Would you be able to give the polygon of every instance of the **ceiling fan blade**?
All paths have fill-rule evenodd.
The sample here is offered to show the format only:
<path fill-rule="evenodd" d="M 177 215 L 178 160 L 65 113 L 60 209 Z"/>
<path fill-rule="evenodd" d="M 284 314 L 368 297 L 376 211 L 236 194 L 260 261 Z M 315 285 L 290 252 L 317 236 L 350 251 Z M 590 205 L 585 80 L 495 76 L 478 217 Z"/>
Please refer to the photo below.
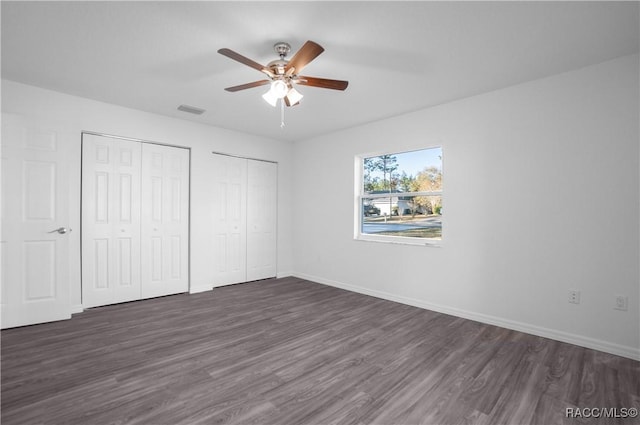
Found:
<path fill-rule="evenodd" d="M 288 72 L 291 68 L 295 68 L 294 74 L 297 74 L 302 71 L 302 69 L 325 50 L 321 46 L 314 42 L 309 40 L 302 47 L 291 59 L 284 70 Z"/>
<path fill-rule="evenodd" d="M 268 80 L 261 80 L 253 82 L 244 84 L 236 86 L 225 88 L 226 91 L 233 92 L 260 86 L 269 84 L 272 81 Z"/>
<path fill-rule="evenodd" d="M 338 90 L 345 90 L 348 85 L 348 81 L 328 79 L 314 77 L 302 76 L 297 76 L 299 77 L 295 80 L 298 84 L 316 87 Z"/>
<path fill-rule="evenodd" d="M 228 57 L 241 63 L 264 73 L 271 76 L 272 75 L 271 71 L 264 66 L 238 53 L 226 48 L 218 49 L 218 53 Z"/>

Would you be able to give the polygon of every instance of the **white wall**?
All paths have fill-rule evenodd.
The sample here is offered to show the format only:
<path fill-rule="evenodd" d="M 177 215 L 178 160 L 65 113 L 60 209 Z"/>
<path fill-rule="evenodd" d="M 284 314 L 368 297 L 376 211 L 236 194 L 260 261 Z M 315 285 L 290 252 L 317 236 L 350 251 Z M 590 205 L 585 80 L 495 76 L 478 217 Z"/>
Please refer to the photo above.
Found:
<path fill-rule="evenodd" d="M 638 55 L 620 59 L 320 137 L 294 145 L 295 210 L 303 213 L 294 214 L 294 275 L 324 283 L 640 359 L 639 270 L 639 112 Z M 444 151 L 444 245 L 440 248 L 386 244 L 353 240 L 354 194 L 354 156 L 363 153 L 410 150 L 442 144 Z M 629 296 L 629 309 L 626 313 L 613 309 L 615 293 Z M 567 290 L 571 288 L 582 291 L 581 305 L 568 304 Z"/>
<path fill-rule="evenodd" d="M 70 208 L 72 214 L 70 223 L 60 223 L 73 229 L 80 229 L 80 195 L 81 131 L 90 131 L 191 148 L 191 207 L 190 274 L 191 288 L 197 290 L 212 288 L 212 275 L 209 244 L 213 231 L 209 218 L 211 205 L 210 177 L 212 172 L 210 165 L 211 151 L 215 151 L 278 162 L 278 275 L 289 275 L 292 269 L 291 224 L 291 173 L 292 167 L 291 144 L 225 130 L 184 120 L 180 120 L 99 102 L 3 80 L 2 85 L 2 112 L 16 114 L 23 117 L 27 125 L 42 127 L 64 135 L 63 140 L 71 145 L 68 165 L 70 170 Z M 71 303 L 77 311 L 80 304 L 80 232 L 72 232 L 70 264 L 71 270 Z"/>
<path fill-rule="evenodd" d="M 639 266 L 639 203 L 640 199 L 638 105 L 638 55 L 634 55 L 594 66 L 294 144 L 279 142 L 76 97 L 2 80 L 2 111 L 22 115 L 28 122 L 64 133 L 71 147 L 71 228 L 80 228 L 80 131 L 85 130 L 191 147 L 191 286 L 200 289 L 210 286 L 208 243 L 210 239 L 208 154 L 213 150 L 279 162 L 278 275 L 296 274 L 312 280 L 640 359 Z M 445 240 L 442 249 L 353 241 L 354 156 L 362 153 L 419 148 L 441 144 L 444 149 Z M 71 233 L 72 305 L 80 305 L 79 233 Z M 619 293 L 629 296 L 629 312 L 613 310 L 613 295 Z M 567 289 L 582 290 L 582 304 L 567 303 Z"/>

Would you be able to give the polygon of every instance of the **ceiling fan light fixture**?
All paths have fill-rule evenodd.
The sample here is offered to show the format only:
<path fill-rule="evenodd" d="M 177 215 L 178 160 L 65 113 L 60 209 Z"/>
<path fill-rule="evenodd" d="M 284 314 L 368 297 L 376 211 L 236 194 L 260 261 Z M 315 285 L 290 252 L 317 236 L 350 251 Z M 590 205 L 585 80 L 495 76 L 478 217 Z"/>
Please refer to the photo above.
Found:
<path fill-rule="evenodd" d="M 273 80 L 271 84 L 269 91 L 262 95 L 264 100 L 270 104 L 275 107 L 279 99 L 283 99 L 290 91 L 289 86 L 282 80 Z"/>
<path fill-rule="evenodd" d="M 274 107 L 277 105 L 278 97 L 274 94 L 272 89 L 270 88 L 271 89 L 262 95 L 262 96 L 265 101 Z"/>
<path fill-rule="evenodd" d="M 304 96 L 294 88 L 291 88 L 287 94 L 286 96 L 289 105 L 294 105 L 300 101 Z"/>
<path fill-rule="evenodd" d="M 282 80 L 276 80 L 271 83 L 271 88 L 270 90 L 273 94 L 275 96 L 279 99 L 280 99 L 284 98 L 287 94 L 289 90 L 289 89 L 288 85 Z"/>

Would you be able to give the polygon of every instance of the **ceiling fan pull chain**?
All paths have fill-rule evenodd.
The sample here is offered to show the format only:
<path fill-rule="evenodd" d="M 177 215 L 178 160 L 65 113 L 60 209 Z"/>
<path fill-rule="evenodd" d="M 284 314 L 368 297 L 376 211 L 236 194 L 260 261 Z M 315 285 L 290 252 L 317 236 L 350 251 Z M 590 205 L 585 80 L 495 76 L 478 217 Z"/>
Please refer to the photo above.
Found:
<path fill-rule="evenodd" d="M 282 99 L 280 99 L 281 111 L 281 122 L 280 127 L 283 128 L 285 127 L 284 116 L 284 100 Z"/>

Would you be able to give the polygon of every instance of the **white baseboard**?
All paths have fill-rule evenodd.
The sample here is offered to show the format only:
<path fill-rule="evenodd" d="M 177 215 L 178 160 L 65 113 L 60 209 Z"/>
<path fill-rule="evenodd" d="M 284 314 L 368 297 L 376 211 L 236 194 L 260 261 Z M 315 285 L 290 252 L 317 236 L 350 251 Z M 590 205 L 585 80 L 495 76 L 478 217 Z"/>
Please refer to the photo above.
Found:
<path fill-rule="evenodd" d="M 189 293 L 192 294 L 208 291 L 218 287 L 230 285 L 236 283 L 218 284 L 218 285 L 211 283 L 204 284 L 196 284 L 198 285 L 191 284 L 189 289 Z M 283 272 L 277 272 L 276 278 L 281 278 L 293 276 L 293 272 L 289 271 Z M 236 282 L 239 283 L 245 283 L 243 282 Z"/>
<path fill-rule="evenodd" d="M 72 314 L 76 314 L 81 313 L 84 311 L 84 308 L 82 304 L 76 304 L 78 305 L 73 305 L 72 304 L 70 313 Z"/>
<path fill-rule="evenodd" d="M 358 293 L 421 308 L 480 322 L 526 333 L 584 347 L 640 361 L 640 350 L 636 348 L 617 344 L 548 328 L 541 327 L 525 323 L 455 308 L 429 303 L 418 299 L 400 296 L 383 291 L 379 291 L 301 273 L 294 273 L 292 275 L 299 278 Z"/>
<path fill-rule="evenodd" d="M 209 284 L 207 285 L 197 285 L 195 286 L 191 285 L 189 289 L 189 293 L 192 294 L 208 291 L 213 289 L 213 285 Z"/>

